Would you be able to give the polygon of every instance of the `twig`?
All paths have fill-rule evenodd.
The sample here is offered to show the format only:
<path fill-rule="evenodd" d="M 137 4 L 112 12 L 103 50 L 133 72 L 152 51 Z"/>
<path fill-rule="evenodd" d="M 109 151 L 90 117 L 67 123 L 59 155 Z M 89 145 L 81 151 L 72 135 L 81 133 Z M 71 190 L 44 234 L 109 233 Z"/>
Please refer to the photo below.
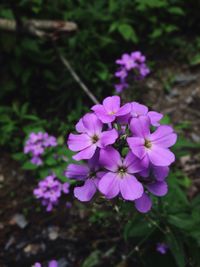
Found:
<path fill-rule="evenodd" d="M 76 23 L 68 21 L 61 21 L 41 20 L 30 19 L 22 22 L 22 25 L 20 25 L 20 31 L 40 38 L 49 37 L 56 37 L 56 35 L 63 32 L 63 33 L 75 31 L 78 28 Z M 17 24 L 15 20 L 4 19 L 0 19 L 0 30 L 8 31 L 13 32 L 17 31 Z"/>
<path fill-rule="evenodd" d="M 93 94 L 83 82 L 74 70 L 67 59 L 65 58 L 57 48 L 55 45 L 55 47 L 56 51 L 61 61 L 66 68 L 67 68 L 71 75 L 74 79 L 79 85 L 82 89 L 88 96 L 92 101 L 94 104 L 98 104 L 99 102 L 95 96 Z"/>

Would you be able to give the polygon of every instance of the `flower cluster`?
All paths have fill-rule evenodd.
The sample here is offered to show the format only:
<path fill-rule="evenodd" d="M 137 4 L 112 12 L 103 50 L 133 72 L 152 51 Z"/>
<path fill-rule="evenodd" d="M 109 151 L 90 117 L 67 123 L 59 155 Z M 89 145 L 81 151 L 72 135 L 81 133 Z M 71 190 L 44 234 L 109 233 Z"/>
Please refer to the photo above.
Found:
<path fill-rule="evenodd" d="M 69 149 L 77 153 L 73 157 L 76 161 L 85 160 L 86 164 L 69 164 L 65 174 L 68 178 L 72 178 L 83 182 L 83 186 L 77 186 L 74 190 L 75 197 L 82 201 L 90 201 L 98 189 L 107 199 L 111 199 L 117 196 L 129 201 L 134 201 L 136 209 L 141 212 L 146 212 L 150 210 L 152 205 L 150 194 L 157 196 L 162 196 L 166 194 L 168 189 L 165 178 L 167 177 L 169 171 L 169 167 L 175 160 L 174 154 L 168 148 L 175 144 L 177 136 L 169 125 L 160 125 L 160 121 L 163 115 L 154 111 L 149 111 L 147 107 L 136 102 L 128 103 L 120 107 L 120 96 L 114 96 L 105 98 L 102 104 L 98 104 L 92 107 L 91 112 L 82 117 L 76 125 L 76 130 L 78 134 L 70 134 L 67 142 Z"/>
<path fill-rule="evenodd" d="M 51 211 L 56 204 L 57 206 L 60 197 L 61 197 L 62 192 L 66 194 L 69 193 L 69 186 L 71 186 L 67 182 L 62 184 L 56 177 L 53 173 L 52 175 L 47 176 L 46 178 L 38 183 L 38 186 L 33 192 L 36 198 L 41 200 L 43 206 L 46 206 L 46 210 L 49 211 Z"/>
<path fill-rule="evenodd" d="M 47 133 L 40 132 L 36 133 L 31 133 L 28 138 L 25 144 L 24 149 L 24 153 L 26 154 L 30 153 L 32 157 L 31 162 L 36 165 L 42 165 L 43 161 L 42 162 L 41 156 L 45 151 L 46 148 L 53 147 L 57 146 L 57 141 L 55 137 L 53 136 L 51 136 Z"/>
<path fill-rule="evenodd" d="M 56 260 L 52 260 L 48 263 L 48 267 L 58 267 L 58 262 Z M 41 263 L 37 262 L 38 263 L 35 263 L 33 267 L 42 267 Z"/>
<path fill-rule="evenodd" d="M 116 60 L 116 64 L 120 65 L 119 69 L 115 72 L 115 77 L 119 78 L 120 82 L 119 83 L 115 85 L 115 88 L 117 93 L 121 93 L 122 91 L 128 87 L 127 79 L 129 78 L 131 73 L 133 74 L 132 76 L 135 80 L 139 80 L 142 79 L 148 75 L 150 71 L 145 62 L 146 60 L 145 56 L 139 51 L 135 51 L 130 54 L 130 55 L 126 53 L 122 55 L 121 59 Z"/>

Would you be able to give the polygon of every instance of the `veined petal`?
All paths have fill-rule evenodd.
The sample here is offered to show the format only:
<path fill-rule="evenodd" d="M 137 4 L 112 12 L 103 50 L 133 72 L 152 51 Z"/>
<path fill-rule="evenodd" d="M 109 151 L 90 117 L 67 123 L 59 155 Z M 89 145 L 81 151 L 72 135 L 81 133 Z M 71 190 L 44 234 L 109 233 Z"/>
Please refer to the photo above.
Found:
<path fill-rule="evenodd" d="M 79 180 L 85 179 L 88 175 L 89 173 L 89 169 L 87 165 L 71 164 L 69 164 L 65 173 L 65 174 L 67 178 L 71 178 Z"/>
<path fill-rule="evenodd" d="M 139 137 L 128 137 L 127 140 L 127 142 L 133 154 L 135 154 L 138 158 L 142 159 L 145 155 L 146 151 L 144 145 L 145 142 L 143 138 Z"/>
<path fill-rule="evenodd" d="M 149 157 L 149 158 L 152 164 L 156 166 L 168 166 L 175 161 L 175 157 L 174 155 L 169 149 L 160 147 L 155 145 L 154 144 L 150 150 L 149 148 L 147 152 Z"/>
<path fill-rule="evenodd" d="M 115 172 L 118 170 L 118 166 L 122 165 L 122 162 L 121 157 L 118 151 L 112 147 L 110 146 L 108 147 L 100 150 L 100 164 L 105 168 L 108 170 Z"/>
<path fill-rule="evenodd" d="M 128 103 L 124 105 L 117 111 L 116 116 L 123 116 L 129 113 L 130 113 L 131 109 L 131 105 L 132 104 Z"/>
<path fill-rule="evenodd" d="M 147 188 L 153 195 L 158 196 L 163 196 L 167 194 L 168 190 L 168 186 L 166 182 L 162 181 L 163 182 L 158 181 L 153 183 L 145 186 L 147 187 Z"/>
<path fill-rule="evenodd" d="M 145 138 L 149 137 L 150 133 L 150 121 L 148 117 L 149 116 L 141 116 L 137 118 L 133 118 L 131 121 L 130 125 L 130 129 L 134 136 L 142 137 Z"/>
<path fill-rule="evenodd" d="M 100 145 L 98 146 L 103 147 L 101 148 L 108 146 L 106 145 L 110 145 L 114 143 L 115 143 L 116 139 L 118 138 L 118 134 L 116 130 L 117 129 L 113 129 L 111 130 L 102 132 L 100 139 Z"/>
<path fill-rule="evenodd" d="M 74 158 L 72 159 L 75 159 L 77 161 L 85 159 L 91 159 L 95 152 L 97 147 L 95 146 L 97 145 L 92 145 L 88 147 L 78 153 L 72 157 Z"/>
<path fill-rule="evenodd" d="M 103 105 L 98 104 L 94 106 L 93 105 L 92 109 L 95 113 L 97 117 L 101 120 L 101 122 L 105 123 L 109 123 L 115 120 L 115 115 L 109 115 L 103 106 Z"/>
<path fill-rule="evenodd" d="M 172 127 L 163 125 L 161 126 L 159 126 L 154 133 L 151 134 L 149 139 L 152 143 L 160 146 L 164 148 L 166 148 L 170 147 L 175 144 L 175 143 L 177 139 L 177 134 L 175 134 Z"/>
<path fill-rule="evenodd" d="M 135 200 L 135 206 L 138 211 L 142 213 L 146 213 L 147 212 L 151 209 L 152 205 L 152 202 L 150 197 L 145 193 L 143 193 L 143 194 L 140 198 Z"/>
<path fill-rule="evenodd" d="M 79 151 L 88 147 L 91 146 L 92 143 L 90 137 L 86 134 L 80 134 L 76 135 L 74 134 L 70 134 L 68 140 L 67 144 L 68 144 L 69 149 L 73 151 Z"/>
<path fill-rule="evenodd" d="M 137 159 L 139 158 L 137 157 L 131 152 L 129 152 L 125 158 L 123 162 L 123 165 L 125 165 L 127 169 L 128 174 L 137 173 L 143 170 L 144 168 L 141 164 L 141 160 Z"/>
<path fill-rule="evenodd" d="M 122 178 L 119 178 L 120 182 L 120 190 L 122 197 L 126 200 L 133 200 L 137 199 L 141 197 L 144 191 L 144 189 L 142 185 L 133 175 L 127 174 Z"/>
<path fill-rule="evenodd" d="M 153 111 L 149 111 L 151 112 L 148 112 L 148 116 L 150 119 L 151 125 L 156 126 L 156 127 L 160 125 L 159 121 L 162 119 L 163 115 L 163 114 Z"/>
<path fill-rule="evenodd" d="M 102 124 L 102 123 L 97 117 L 94 113 L 89 113 L 85 115 L 82 120 L 83 124 L 83 125 L 87 131 L 87 132 L 89 135 L 93 135 L 101 133 L 103 125 Z"/>
<path fill-rule="evenodd" d="M 83 186 L 79 187 L 76 187 L 74 190 L 74 196 L 81 201 L 85 202 L 90 201 L 96 192 L 97 190 L 96 186 L 93 180 L 91 179 L 87 179 Z"/>
<path fill-rule="evenodd" d="M 118 178 L 116 173 L 108 172 L 103 176 L 99 182 L 98 187 L 101 193 L 105 195 L 106 197 L 106 198 L 110 199 L 116 197 L 119 193 L 119 182 L 120 182 Z"/>
<path fill-rule="evenodd" d="M 117 113 L 120 107 L 120 97 L 118 96 L 110 96 L 112 97 L 108 97 L 104 99 L 103 104 L 103 105 L 105 109 L 108 114 L 111 113 Z"/>

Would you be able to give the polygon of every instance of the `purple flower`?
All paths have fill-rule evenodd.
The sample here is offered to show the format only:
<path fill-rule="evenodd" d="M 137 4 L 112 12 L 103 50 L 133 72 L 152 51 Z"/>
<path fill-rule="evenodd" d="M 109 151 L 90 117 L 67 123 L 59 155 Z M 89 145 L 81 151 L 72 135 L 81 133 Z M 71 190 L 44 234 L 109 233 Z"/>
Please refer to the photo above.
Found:
<path fill-rule="evenodd" d="M 58 267 L 58 264 L 56 260 L 51 260 L 48 265 L 48 267 Z"/>
<path fill-rule="evenodd" d="M 69 164 L 67 168 L 66 175 L 67 178 L 73 178 L 81 181 L 85 181 L 83 185 L 75 188 L 74 191 L 74 196 L 81 201 L 86 202 L 86 201 L 90 201 L 93 197 L 97 190 L 98 183 L 100 178 L 103 172 L 99 172 L 99 154 L 97 151 L 94 156 L 88 161 L 88 165 Z"/>
<path fill-rule="evenodd" d="M 118 151 L 111 147 L 106 148 L 100 151 L 100 164 L 106 169 L 106 173 L 102 177 L 100 181 L 98 186 L 100 191 L 109 199 L 116 197 L 120 193 L 122 197 L 126 200 L 134 200 L 141 197 L 144 191 L 142 184 L 140 183 L 134 175 L 143 169 L 143 166 L 141 166 L 139 159 L 134 156 L 130 151 L 125 158 L 126 159 L 122 159 Z"/>
<path fill-rule="evenodd" d="M 159 252 L 161 254 L 166 254 L 166 253 L 169 248 L 167 244 L 165 243 L 157 243 L 156 249 L 158 253 Z"/>
<path fill-rule="evenodd" d="M 58 262 L 56 260 L 52 260 L 48 263 L 48 267 L 58 267 Z M 38 262 L 34 264 L 34 267 L 42 267 L 41 263 L 38 263 Z"/>
<path fill-rule="evenodd" d="M 159 121 L 162 119 L 163 115 L 160 113 L 153 111 L 149 111 L 147 106 L 141 104 L 137 102 L 132 102 L 131 105 L 131 109 L 130 113 L 124 116 L 118 118 L 118 121 L 122 123 L 128 123 L 129 120 L 133 118 L 138 118 L 141 116 L 148 116 L 148 117 L 150 120 L 151 125 L 156 126 L 156 127 L 160 125 Z"/>
<path fill-rule="evenodd" d="M 128 54 L 123 54 L 121 59 L 116 60 L 116 63 L 125 67 L 126 70 L 128 71 L 135 67 L 136 63 L 135 65 L 135 62 L 132 57 Z"/>
<path fill-rule="evenodd" d="M 49 147 L 55 147 L 57 144 L 56 138 L 52 136 L 49 136 L 48 133 L 45 133 L 39 132 L 37 133 L 31 133 L 25 144 L 24 149 L 24 153 L 26 154 L 30 153 L 32 157 L 31 162 L 36 165 L 42 165 L 43 162 L 40 156 L 44 153 L 46 148 Z"/>
<path fill-rule="evenodd" d="M 123 68 L 119 69 L 116 73 L 115 71 L 115 76 L 121 79 L 122 79 L 126 78 L 128 74 L 125 68 Z"/>
<path fill-rule="evenodd" d="M 140 116 L 139 118 L 131 120 L 130 128 L 132 133 L 133 133 L 133 137 L 126 138 L 130 148 L 135 155 L 142 160 L 144 164 L 148 167 L 150 163 L 156 166 L 169 166 L 175 159 L 174 155 L 168 148 L 175 144 L 177 137 L 173 130 L 170 126 L 159 126 L 154 133 L 150 134 L 150 119 L 146 116 Z"/>
<path fill-rule="evenodd" d="M 143 55 L 142 54 L 140 51 L 134 51 L 136 52 L 132 52 L 130 57 L 131 57 L 134 62 L 138 65 L 144 63 L 146 61 L 146 57 Z"/>
<path fill-rule="evenodd" d="M 128 83 L 126 83 L 126 81 L 121 79 L 119 84 L 115 84 L 115 89 L 117 93 L 120 93 L 125 89 L 129 87 Z"/>
<path fill-rule="evenodd" d="M 72 157 L 76 160 L 87 159 L 93 158 L 92 157 L 97 149 L 98 148 L 102 148 L 114 143 L 118 137 L 118 132 L 114 129 L 102 132 L 103 126 L 102 122 L 99 120 L 95 114 L 90 113 L 85 115 L 77 125 L 76 130 L 81 133 L 77 135 L 73 134 L 70 134 L 68 140 L 68 145 L 69 149 L 76 152 L 80 152 L 78 153 L 74 156 Z"/>
<path fill-rule="evenodd" d="M 131 107 L 129 103 L 124 105 L 121 108 L 120 105 L 120 97 L 118 96 L 111 96 L 113 97 L 108 97 L 104 99 L 103 104 L 98 104 L 92 107 L 92 109 L 95 113 L 98 118 L 104 123 L 108 123 L 113 122 L 116 118 L 116 117 L 125 115 L 129 113 L 131 109 Z"/>
<path fill-rule="evenodd" d="M 51 211 L 52 210 L 54 206 L 58 204 L 58 201 L 61 196 L 62 192 L 67 193 L 69 193 L 69 184 L 67 183 L 62 184 L 59 180 L 57 180 L 55 175 L 52 174 L 52 175 L 47 176 L 46 178 L 38 183 L 38 187 L 34 189 L 33 193 L 37 199 L 41 199 L 42 205 L 45 206 L 47 211 Z"/>
<path fill-rule="evenodd" d="M 39 166 L 43 164 L 43 162 L 41 158 L 37 156 L 33 156 L 35 157 L 32 157 L 31 162 L 35 165 Z"/>
<path fill-rule="evenodd" d="M 150 72 L 149 68 L 148 67 L 145 62 L 146 60 L 145 56 L 139 51 L 135 51 L 130 54 L 123 54 L 121 58 L 121 59 L 116 60 L 116 63 L 120 65 L 120 67 L 115 73 L 115 77 L 119 78 L 120 82 L 115 85 L 115 88 L 117 93 L 121 93 L 122 91 L 128 87 L 128 85 L 127 80 L 132 77 L 133 79 L 138 81 L 139 80 L 144 79 Z"/>
<path fill-rule="evenodd" d="M 85 163 L 81 165 L 75 164 L 70 164 L 65 172 L 65 176 L 71 179 L 74 179 L 81 184 L 74 188 L 74 196 L 81 201 L 90 201 L 98 190 L 107 198 L 110 199 L 119 195 L 125 200 L 133 201 L 137 210 L 142 213 L 148 212 L 152 206 L 151 196 L 163 197 L 168 191 L 168 187 L 166 179 L 169 172 L 169 166 L 175 159 L 174 154 L 168 149 L 176 142 L 177 136 L 171 127 L 164 125 L 160 126 L 159 122 L 163 115 L 153 111 L 149 111 L 147 107 L 136 102 L 128 103 L 120 108 L 120 99 L 117 95 L 113 97 L 108 97 L 104 100 L 102 105 L 95 105 L 92 109 L 95 113 L 86 114 L 76 125 L 76 129 L 79 134 L 75 135 L 71 134 L 68 141 L 69 148 L 74 151 L 78 151 L 74 158 L 77 160 L 85 159 Z M 150 132 L 150 126 L 158 127 L 153 132 Z M 39 197 L 42 194 L 40 189 L 37 193 Z M 49 210 L 53 204 L 49 203 Z M 146 59 L 142 58 L 141 62 Z M 124 152 L 126 156 L 123 158 Z"/>

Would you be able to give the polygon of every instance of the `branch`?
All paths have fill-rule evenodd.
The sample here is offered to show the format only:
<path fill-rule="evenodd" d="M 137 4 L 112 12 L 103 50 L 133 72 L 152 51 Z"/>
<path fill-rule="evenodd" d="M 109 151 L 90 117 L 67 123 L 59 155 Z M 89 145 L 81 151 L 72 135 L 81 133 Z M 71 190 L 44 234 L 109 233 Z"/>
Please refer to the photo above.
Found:
<path fill-rule="evenodd" d="M 67 68 L 71 75 L 74 79 L 79 85 L 82 89 L 88 96 L 92 101 L 95 104 L 99 104 L 99 102 L 95 96 L 93 94 L 83 82 L 74 70 L 67 59 L 63 56 L 57 48 L 55 45 L 55 47 L 56 51 L 61 61 L 66 68 Z"/>
<path fill-rule="evenodd" d="M 68 21 L 57 21 L 43 20 L 39 20 L 29 19 L 31 20 L 26 20 L 22 23 L 20 31 L 40 38 L 49 37 L 53 38 L 55 39 L 57 35 L 61 33 L 72 32 L 76 30 L 78 28 L 76 23 Z M 13 32 L 17 31 L 17 24 L 15 20 L 4 19 L 0 19 L 0 30 L 8 31 Z"/>

